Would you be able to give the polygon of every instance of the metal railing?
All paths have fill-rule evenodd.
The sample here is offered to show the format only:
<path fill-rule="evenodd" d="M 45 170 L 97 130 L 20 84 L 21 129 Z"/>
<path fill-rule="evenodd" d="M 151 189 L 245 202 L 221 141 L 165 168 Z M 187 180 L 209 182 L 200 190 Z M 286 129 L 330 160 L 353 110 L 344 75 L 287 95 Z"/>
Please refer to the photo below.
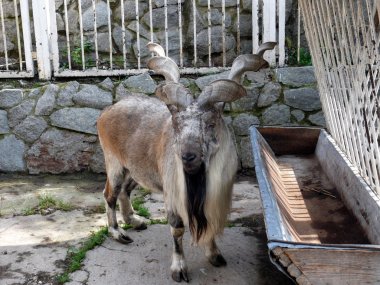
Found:
<path fill-rule="evenodd" d="M 192 0 L 188 1 L 178 0 L 149 1 L 129 0 L 118 1 L 102 0 L 82 1 L 84 0 L 64 1 L 56 7 L 56 1 L 40 0 L 31 0 L 32 6 L 36 54 L 39 78 L 48 79 L 52 76 L 60 77 L 87 76 L 105 76 L 134 74 L 146 71 L 143 67 L 147 52 L 145 46 L 148 41 L 159 42 L 165 49 L 167 54 L 175 59 L 180 67 L 182 73 L 207 73 L 227 69 L 231 62 L 231 58 L 247 51 L 247 39 L 251 47 L 248 52 L 255 52 L 261 41 L 278 41 L 278 46 L 275 51 L 266 53 L 267 60 L 273 65 L 282 66 L 285 61 L 285 0 L 243 1 L 243 8 L 240 0 L 233 1 L 221 0 Z M 30 20 L 28 0 L 0 0 L 0 20 L 4 22 L 4 15 L 1 14 L 4 1 L 14 1 L 15 9 L 19 6 L 21 11 L 21 17 L 14 17 L 18 23 L 21 18 L 24 46 L 24 58 L 28 57 L 27 66 L 28 75 L 32 74 L 31 53 L 31 29 L 27 27 Z M 2 23 L 3 44 L 5 48 L 7 37 Z M 115 27 L 122 29 L 115 40 Z M 0 75 L 5 78 L 9 73 L 6 68 Z M 23 76 L 21 65 L 17 75 Z M 20 52 L 18 61 L 22 62 L 23 56 Z M 215 23 L 215 15 L 221 18 Z M 122 42 L 117 47 L 116 40 Z M 252 30 L 248 36 L 247 30 Z M 17 26 L 18 34 L 21 29 Z M 245 30 L 241 29 L 244 23 Z M 98 26 L 101 21 L 103 26 Z M 157 24 L 163 29 L 158 29 Z"/>
<path fill-rule="evenodd" d="M 0 32 L 3 56 L 0 65 L 0 78 L 27 77 L 34 77 L 34 68 L 32 56 L 32 41 L 30 25 L 29 5 L 28 0 L 22 0 L 18 1 L 14 0 L 7 0 L 7 7 L 11 6 L 9 10 L 13 12 L 13 18 L 9 19 L 6 21 L 4 13 L 4 1 L 0 0 L 0 18 L 1 34 Z M 9 47 L 14 44 L 8 39 L 9 32 L 16 33 L 16 40 L 15 40 L 17 47 L 12 57 L 8 52 Z M 21 14 L 18 14 L 20 10 Z"/>

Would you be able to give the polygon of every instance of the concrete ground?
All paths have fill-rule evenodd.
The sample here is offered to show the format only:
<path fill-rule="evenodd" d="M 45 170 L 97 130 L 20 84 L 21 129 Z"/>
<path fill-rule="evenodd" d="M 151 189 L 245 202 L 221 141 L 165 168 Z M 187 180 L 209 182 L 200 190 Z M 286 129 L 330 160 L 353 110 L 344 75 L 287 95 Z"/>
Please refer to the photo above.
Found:
<path fill-rule="evenodd" d="M 69 260 L 68 255 L 73 252 L 89 239 L 90 234 L 97 231 L 106 224 L 102 194 L 105 179 L 103 175 L 80 174 L 53 176 L 49 175 L 31 176 L 10 175 L 0 174 L 0 285 L 21 284 L 27 285 L 42 284 L 59 284 L 56 277 L 66 271 Z M 293 284 L 270 263 L 267 252 L 265 231 L 257 184 L 254 178 L 247 176 L 240 176 L 234 186 L 232 212 L 229 218 L 230 222 L 223 235 L 217 242 L 228 264 L 221 268 L 215 268 L 208 263 L 201 248 L 192 246 L 188 232 L 184 238 L 184 249 L 188 264 L 190 284 L 273 284 Z M 65 284 L 74 285 L 84 284 L 88 285 L 149 284 L 176 284 L 171 280 L 170 269 L 172 242 L 168 224 L 153 224 L 143 231 L 127 230 L 134 242 L 125 246 L 108 237 L 101 245 L 87 252 L 81 269 L 69 274 L 70 281 Z M 147 194 L 145 198 L 145 204 L 153 219 L 164 219 L 165 215 L 161 194 Z M 56 205 L 44 207 L 43 203 L 44 199 L 53 199 Z M 137 190 L 133 195 L 141 195 Z"/>

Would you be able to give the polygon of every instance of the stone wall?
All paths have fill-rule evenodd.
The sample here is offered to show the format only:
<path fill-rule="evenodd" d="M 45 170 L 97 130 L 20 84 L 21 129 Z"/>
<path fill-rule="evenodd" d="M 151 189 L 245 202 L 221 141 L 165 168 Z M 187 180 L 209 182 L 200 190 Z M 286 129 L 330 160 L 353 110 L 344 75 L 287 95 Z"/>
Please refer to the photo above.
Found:
<path fill-rule="evenodd" d="M 135 94 L 145 94 L 151 97 L 157 85 L 162 81 L 162 77 L 152 77 L 146 73 L 117 81 L 108 78 L 102 81 L 98 79 L 83 79 L 86 84 L 75 81 L 48 83 L 39 87 L 14 87 L 15 83 L 19 85 L 32 85 L 24 80 L 19 82 L 8 81 L 0 83 L 0 172 L 24 172 L 32 174 L 45 173 L 64 173 L 88 170 L 95 172 L 104 172 L 103 154 L 97 139 L 96 121 L 102 109 L 127 96 Z M 248 92 L 248 96 L 225 106 L 225 119 L 235 135 L 242 168 L 252 168 L 252 155 L 247 129 L 252 125 L 282 125 L 290 126 L 309 125 L 324 126 L 324 119 L 312 67 L 300 67 L 298 68 L 285 68 L 274 70 L 266 70 L 255 73 L 246 73 L 243 83 Z M 181 82 L 195 94 L 199 94 L 204 87 L 213 80 L 227 77 L 228 72 L 195 78 L 187 77 L 181 78 Z"/>

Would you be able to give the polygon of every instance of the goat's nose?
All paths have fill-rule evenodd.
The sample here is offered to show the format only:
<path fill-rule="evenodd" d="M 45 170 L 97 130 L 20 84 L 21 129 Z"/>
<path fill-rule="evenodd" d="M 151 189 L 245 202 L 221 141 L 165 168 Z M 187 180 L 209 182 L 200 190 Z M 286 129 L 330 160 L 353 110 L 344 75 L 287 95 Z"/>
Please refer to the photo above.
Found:
<path fill-rule="evenodd" d="M 189 152 L 185 152 L 187 153 L 182 154 L 182 160 L 186 163 L 188 163 L 192 161 L 196 158 L 196 154 Z"/>

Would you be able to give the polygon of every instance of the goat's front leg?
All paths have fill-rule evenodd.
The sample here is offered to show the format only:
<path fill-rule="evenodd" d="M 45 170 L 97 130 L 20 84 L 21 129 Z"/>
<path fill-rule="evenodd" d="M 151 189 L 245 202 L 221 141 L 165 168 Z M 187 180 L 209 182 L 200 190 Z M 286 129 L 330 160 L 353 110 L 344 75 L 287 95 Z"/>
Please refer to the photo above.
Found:
<path fill-rule="evenodd" d="M 118 196 L 120 192 L 121 186 L 121 182 L 116 181 L 116 182 L 112 188 L 109 178 L 107 178 L 106 185 L 103 194 L 104 194 L 104 198 L 106 202 L 106 210 L 108 221 L 108 230 L 112 237 L 122 243 L 127 244 L 134 241 L 127 235 L 126 231 L 119 227 L 118 224 L 116 214 L 116 205 Z"/>
<path fill-rule="evenodd" d="M 187 271 L 187 267 L 184 255 L 182 242 L 185 229 L 182 219 L 178 216 L 171 212 L 168 212 L 168 220 L 171 227 L 171 233 L 173 237 L 173 251 L 171 269 L 172 276 L 173 280 L 180 283 L 182 279 L 187 282 L 189 281 Z"/>
<path fill-rule="evenodd" d="M 227 263 L 217 246 L 214 239 L 213 239 L 205 245 L 205 251 L 206 256 L 211 264 L 216 267 L 225 266 Z"/>

